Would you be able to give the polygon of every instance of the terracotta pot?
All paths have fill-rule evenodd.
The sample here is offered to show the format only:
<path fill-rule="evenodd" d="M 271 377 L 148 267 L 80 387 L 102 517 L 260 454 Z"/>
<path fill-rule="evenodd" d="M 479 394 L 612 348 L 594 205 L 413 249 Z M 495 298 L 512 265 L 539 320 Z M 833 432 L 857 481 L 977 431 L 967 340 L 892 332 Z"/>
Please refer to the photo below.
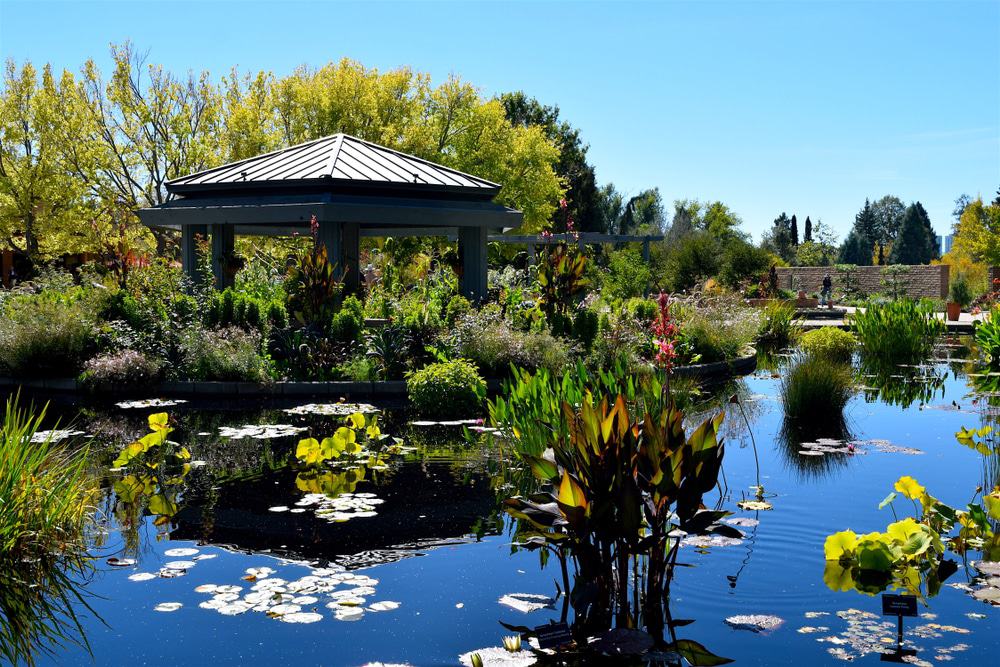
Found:
<path fill-rule="evenodd" d="M 948 302 L 946 306 L 947 310 L 947 319 L 950 321 L 958 321 L 960 317 L 961 309 L 960 304 L 953 302 Z"/>

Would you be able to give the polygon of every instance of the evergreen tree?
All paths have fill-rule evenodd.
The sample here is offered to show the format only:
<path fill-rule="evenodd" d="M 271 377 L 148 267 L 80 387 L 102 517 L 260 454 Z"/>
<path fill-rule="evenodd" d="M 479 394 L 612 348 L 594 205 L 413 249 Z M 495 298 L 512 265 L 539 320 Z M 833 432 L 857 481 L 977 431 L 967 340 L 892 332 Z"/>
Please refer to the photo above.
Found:
<path fill-rule="evenodd" d="M 927 239 L 927 251 L 925 255 L 926 259 L 924 263 L 929 263 L 930 261 L 940 259 L 940 244 L 937 239 L 937 235 L 932 225 L 928 214 L 919 201 L 914 204 L 917 214 L 924 228 Z"/>
<path fill-rule="evenodd" d="M 808 215 L 805 224 L 804 238 L 804 242 L 812 242 L 812 224 L 811 220 Z"/>
<path fill-rule="evenodd" d="M 793 214 L 791 218 L 790 226 L 791 238 L 792 245 L 797 246 L 799 245 L 799 236 L 796 216 Z"/>
<path fill-rule="evenodd" d="M 772 228 L 762 241 L 762 246 L 770 250 L 779 256 L 785 261 L 790 263 L 794 260 L 795 248 L 792 242 L 792 236 L 791 221 L 784 211 L 778 217 L 774 219 Z"/>
<path fill-rule="evenodd" d="M 838 263 L 860 265 L 858 266 L 871 265 L 872 257 L 871 247 L 856 227 L 851 230 L 841 246 L 838 258 Z"/>
<path fill-rule="evenodd" d="M 916 265 L 928 263 L 933 257 L 933 245 L 930 241 L 928 234 L 929 221 L 923 207 L 917 203 L 906 208 L 899 227 L 889 258 L 890 264 L 897 264 Z"/>

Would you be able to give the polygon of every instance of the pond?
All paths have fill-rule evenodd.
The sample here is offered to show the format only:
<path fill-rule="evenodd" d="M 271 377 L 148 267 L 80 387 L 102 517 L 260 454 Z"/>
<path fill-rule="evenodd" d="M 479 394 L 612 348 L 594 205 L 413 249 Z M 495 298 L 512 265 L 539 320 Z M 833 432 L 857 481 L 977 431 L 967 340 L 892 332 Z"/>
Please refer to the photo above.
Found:
<path fill-rule="evenodd" d="M 404 449 L 374 468 L 309 477 L 289 465 L 299 438 L 328 435 L 340 418 L 285 406 L 250 409 L 193 401 L 169 406 L 54 406 L 73 428 L 93 435 L 102 478 L 101 530 L 93 536 L 95 569 L 80 586 L 89 610 L 78 605 L 85 645 L 70 644 L 36 652 L 37 664 L 146 664 L 242 664 L 361 665 L 369 663 L 457 664 L 461 654 L 502 645 L 502 622 L 535 627 L 560 617 L 557 566 L 542 567 L 537 553 L 511 549 L 510 523 L 497 508 L 496 462 L 488 436 L 468 445 L 461 425 L 414 426 L 401 410 L 385 410 L 382 429 L 403 439 Z M 896 617 L 881 617 L 880 595 L 832 590 L 823 577 L 825 536 L 850 527 L 859 534 L 883 529 L 893 516 L 879 505 L 901 475 L 911 475 L 944 503 L 964 508 L 978 487 L 996 484 L 996 463 L 956 442 L 955 432 L 993 421 L 990 392 L 975 392 L 982 379 L 969 362 L 939 360 L 881 378 L 870 378 L 848 406 L 846 443 L 798 443 L 781 430 L 780 359 L 705 399 L 726 407 L 725 502 L 745 538 L 685 546 L 671 592 L 674 617 L 694 620 L 683 635 L 740 664 L 785 665 L 842 660 L 879 661 L 879 650 L 895 642 Z M 952 553 L 959 569 L 904 627 L 906 643 L 918 650 L 916 664 L 991 664 L 996 654 L 1000 612 L 961 589 L 977 572 Z M 107 467 L 119 449 L 146 432 L 147 415 L 166 410 L 178 423 L 172 438 L 190 450 L 192 465 L 178 480 L 124 480 Z M 736 502 L 753 498 L 758 472 L 770 511 L 736 510 Z M 761 624 L 732 617 L 757 615 L 780 618 Z M 733 393 L 740 397 L 750 429 L 736 406 L 726 400 Z M 938 353 L 969 356 L 962 348 Z"/>

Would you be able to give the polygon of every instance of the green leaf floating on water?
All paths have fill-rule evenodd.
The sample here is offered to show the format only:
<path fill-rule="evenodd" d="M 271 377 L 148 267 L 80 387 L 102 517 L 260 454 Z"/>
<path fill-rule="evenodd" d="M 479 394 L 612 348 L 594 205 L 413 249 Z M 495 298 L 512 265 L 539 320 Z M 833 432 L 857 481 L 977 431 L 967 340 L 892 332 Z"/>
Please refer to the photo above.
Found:
<path fill-rule="evenodd" d="M 694 667 L 710 667 L 732 663 L 733 660 L 723 657 L 714 654 L 701 644 L 693 640 L 683 640 L 678 640 L 672 645 L 668 647 L 678 653 Z"/>

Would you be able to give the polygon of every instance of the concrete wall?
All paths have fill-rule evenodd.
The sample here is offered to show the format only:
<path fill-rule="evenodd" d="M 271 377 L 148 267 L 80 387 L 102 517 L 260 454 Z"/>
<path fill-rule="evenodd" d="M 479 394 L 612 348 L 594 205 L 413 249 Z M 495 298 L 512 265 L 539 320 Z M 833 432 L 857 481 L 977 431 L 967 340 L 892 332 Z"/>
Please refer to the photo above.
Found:
<path fill-rule="evenodd" d="M 900 281 L 906 285 L 907 295 L 914 297 L 947 298 L 949 283 L 949 267 L 945 265 L 917 265 L 909 267 L 909 273 Z M 834 293 L 841 293 L 844 286 L 843 275 L 833 267 L 777 267 L 779 288 L 790 289 L 801 289 L 808 293 L 819 292 L 822 287 L 823 278 L 828 272 L 833 280 Z M 888 291 L 882 283 L 884 266 L 859 266 L 855 271 L 855 282 L 859 290 L 865 294 Z"/>

